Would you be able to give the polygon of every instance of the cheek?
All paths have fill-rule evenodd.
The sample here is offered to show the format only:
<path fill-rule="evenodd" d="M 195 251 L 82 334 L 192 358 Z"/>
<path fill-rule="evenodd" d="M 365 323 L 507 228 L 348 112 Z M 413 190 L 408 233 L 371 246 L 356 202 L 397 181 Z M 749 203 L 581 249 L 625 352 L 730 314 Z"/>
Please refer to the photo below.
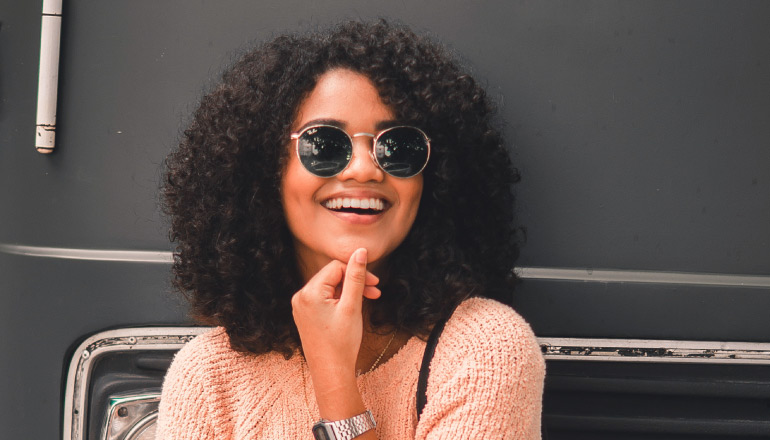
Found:
<path fill-rule="evenodd" d="M 411 223 L 413 222 L 419 208 L 423 189 L 423 180 L 422 175 L 419 175 L 403 182 L 399 191 L 401 195 L 401 200 L 405 207 L 410 220 L 409 225 L 411 229 Z"/>
<path fill-rule="evenodd" d="M 315 177 L 303 171 L 297 160 L 290 160 L 283 173 L 280 188 L 281 201 L 287 222 L 291 225 L 302 218 L 301 212 L 304 204 L 312 204 L 312 199 L 314 192 L 318 185 Z"/>

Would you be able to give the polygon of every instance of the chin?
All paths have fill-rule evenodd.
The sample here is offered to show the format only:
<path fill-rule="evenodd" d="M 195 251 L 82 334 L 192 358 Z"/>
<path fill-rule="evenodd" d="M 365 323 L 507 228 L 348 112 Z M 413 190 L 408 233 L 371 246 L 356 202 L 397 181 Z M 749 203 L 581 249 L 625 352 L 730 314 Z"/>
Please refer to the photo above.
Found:
<path fill-rule="evenodd" d="M 378 263 L 385 259 L 390 252 L 379 244 L 371 244 L 364 241 L 356 241 L 358 242 L 348 245 L 342 245 L 337 248 L 339 252 L 335 254 L 332 258 L 345 262 L 349 261 L 350 258 L 354 251 L 361 248 L 367 248 L 367 264 L 369 265 Z"/>

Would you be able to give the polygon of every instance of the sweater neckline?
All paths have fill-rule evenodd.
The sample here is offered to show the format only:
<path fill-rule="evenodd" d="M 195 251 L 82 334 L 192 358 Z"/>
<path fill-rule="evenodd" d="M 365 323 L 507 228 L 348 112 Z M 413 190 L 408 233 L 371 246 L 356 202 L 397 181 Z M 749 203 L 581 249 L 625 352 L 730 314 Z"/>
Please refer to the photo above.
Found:
<path fill-rule="evenodd" d="M 365 372 L 357 377 L 359 381 L 366 378 L 378 376 L 379 372 L 388 370 L 393 365 L 399 363 L 398 359 L 408 356 L 417 344 L 418 345 L 422 341 L 416 336 L 411 336 L 404 345 L 397 350 L 396 353 L 384 362 L 380 364 L 373 370 L 369 372 Z"/>

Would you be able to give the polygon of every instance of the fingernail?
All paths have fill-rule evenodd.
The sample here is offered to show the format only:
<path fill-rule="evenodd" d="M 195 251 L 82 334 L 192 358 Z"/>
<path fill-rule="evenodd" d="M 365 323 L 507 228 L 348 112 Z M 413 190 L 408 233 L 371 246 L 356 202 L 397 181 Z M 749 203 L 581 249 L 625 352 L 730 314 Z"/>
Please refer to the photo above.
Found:
<path fill-rule="evenodd" d="M 367 259 L 367 250 L 364 248 L 362 248 L 357 250 L 354 258 L 355 262 L 363 264 L 366 263 Z"/>

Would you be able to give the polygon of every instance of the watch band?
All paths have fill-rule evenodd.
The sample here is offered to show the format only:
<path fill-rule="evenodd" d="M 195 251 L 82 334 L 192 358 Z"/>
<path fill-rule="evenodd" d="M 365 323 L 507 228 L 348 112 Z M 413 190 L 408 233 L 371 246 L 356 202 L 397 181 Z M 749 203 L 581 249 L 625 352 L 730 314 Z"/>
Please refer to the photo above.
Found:
<path fill-rule="evenodd" d="M 322 419 L 313 426 L 313 434 L 316 440 L 350 440 L 376 427 L 376 423 L 371 412 L 370 410 L 350 418 L 332 422 L 325 419 Z"/>

